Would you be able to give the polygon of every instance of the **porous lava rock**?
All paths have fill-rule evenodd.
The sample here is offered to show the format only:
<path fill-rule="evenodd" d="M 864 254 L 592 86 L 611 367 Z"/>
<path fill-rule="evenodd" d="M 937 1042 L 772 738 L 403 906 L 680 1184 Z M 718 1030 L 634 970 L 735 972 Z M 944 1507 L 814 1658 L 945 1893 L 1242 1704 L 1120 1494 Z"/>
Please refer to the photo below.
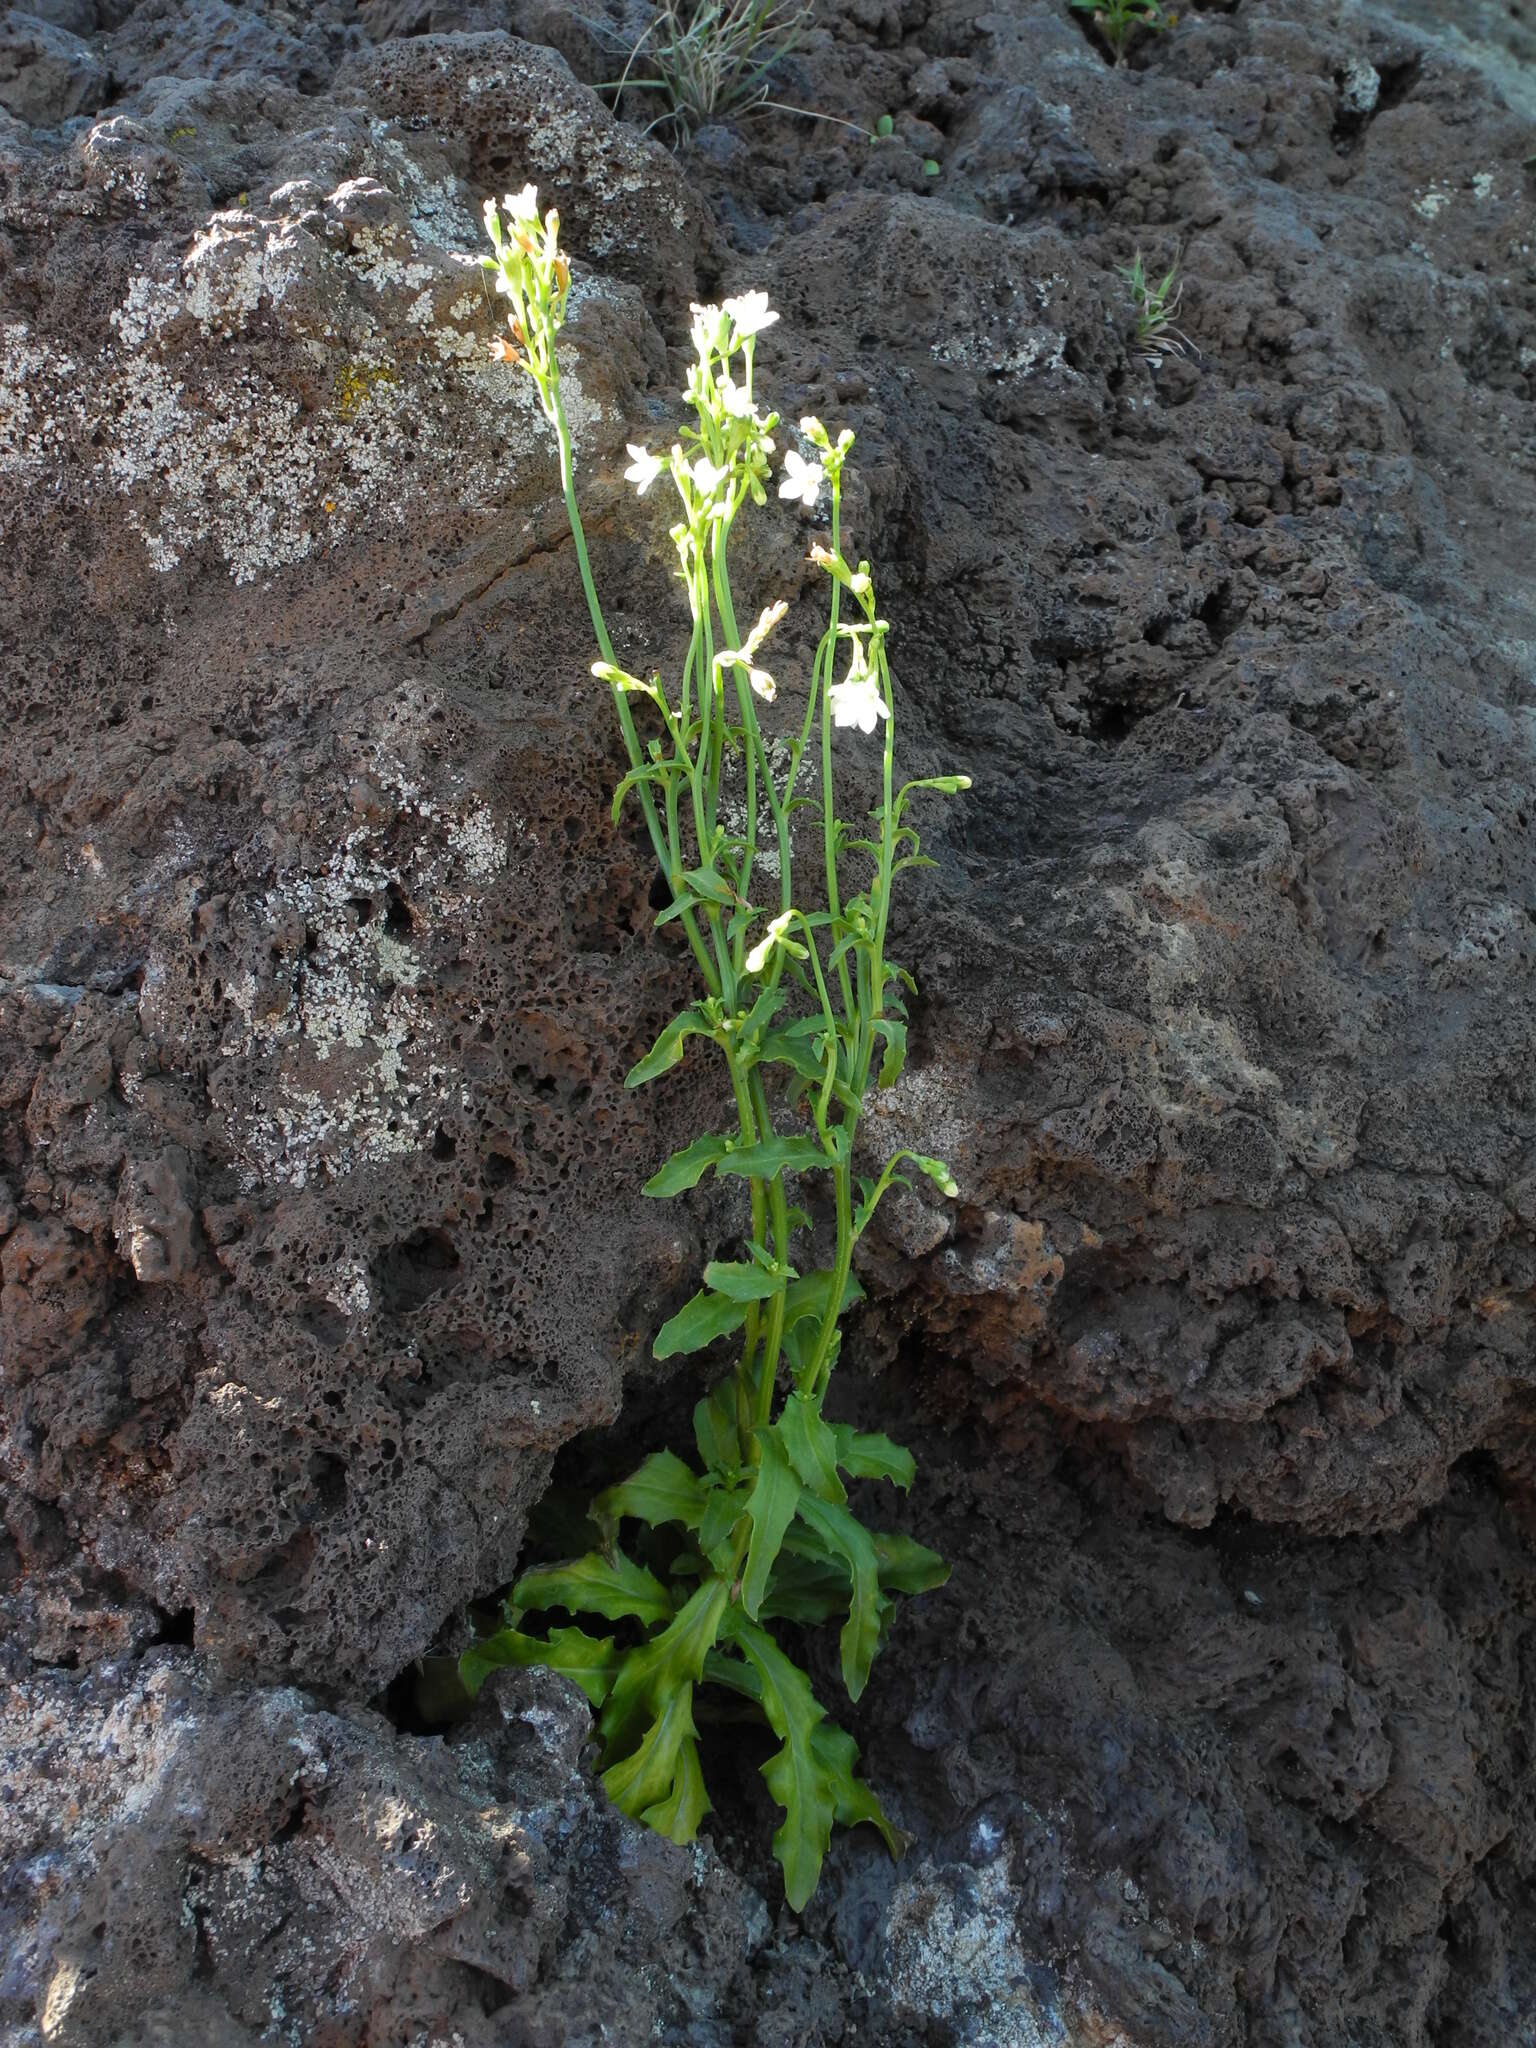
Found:
<path fill-rule="evenodd" d="M 1531 1366 L 1536 1289 L 1530 533 L 1536 353 L 1528 131 L 1489 81 L 1520 80 L 1517 33 L 1326 0 L 1198 5 L 1119 70 L 1059 0 L 827 0 L 775 97 L 852 121 L 715 124 L 675 157 L 588 89 L 622 68 L 624 25 L 535 0 L 46 1 L 0 14 L 0 929 L 0 1418 L 8 1637 L 5 2023 L 20 2042 L 662 2040 L 1348 2048 L 1509 2048 L 1532 2007 Z M 737 1225 L 728 1204 L 648 1205 L 639 1183 L 718 1103 L 695 1063 L 638 1098 L 622 1079 L 689 986 L 641 836 L 607 817 L 622 758 L 589 680 L 585 611 L 547 432 L 529 394 L 485 353 L 498 319 L 474 262 L 486 194 L 534 180 L 560 207 L 577 274 L 563 356 L 590 535 L 616 638 L 639 666 L 677 651 L 664 510 L 619 483 L 625 442 L 669 436 L 690 300 L 762 285 L 783 314 L 760 353 L 777 407 L 857 429 L 848 521 L 890 617 L 907 772 L 970 771 L 970 796 L 920 820 L 936 867 L 911 885 L 893 941 L 919 980 L 909 1071 L 870 1119 L 870 1144 L 946 1155 L 962 1196 L 883 1211 L 843 1397 L 919 1450 L 909 1526 L 956 1558 L 952 1586 L 907 1613 L 852 1724 L 916 1847 L 899 1870 L 858 1836 L 839 1843 L 805 1921 L 778 1913 L 755 1753 L 713 1735 L 714 1850 L 677 1852 L 622 1825 L 590 1785 L 583 1714 L 554 1680 L 505 1680 L 449 1739 L 381 1718 L 383 1688 L 509 1576 L 557 1452 L 626 1413 L 572 1471 L 615 1470 L 693 1391 L 656 1380 L 648 1338 Z M 782 694 L 816 630 L 807 533 L 785 513 L 745 580 L 790 597 Z M 1183 356 L 1141 361 L 1121 269 L 1183 270 Z"/>

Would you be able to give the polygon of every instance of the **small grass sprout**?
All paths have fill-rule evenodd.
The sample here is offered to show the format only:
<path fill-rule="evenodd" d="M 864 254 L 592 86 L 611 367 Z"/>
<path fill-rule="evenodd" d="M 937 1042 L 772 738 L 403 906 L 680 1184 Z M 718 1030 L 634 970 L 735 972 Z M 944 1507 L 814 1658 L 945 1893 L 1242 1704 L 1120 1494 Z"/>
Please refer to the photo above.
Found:
<path fill-rule="evenodd" d="M 1135 355 L 1156 371 L 1168 356 L 1180 356 L 1199 361 L 1200 350 L 1173 322 L 1184 292 L 1176 260 L 1163 277 L 1155 282 L 1148 277 L 1142 254 L 1138 248 L 1130 265 L 1121 267 L 1120 274 L 1128 285 L 1136 318 Z"/>
<path fill-rule="evenodd" d="M 1162 5 L 1160 0 L 1069 0 L 1073 10 L 1088 16 L 1110 52 L 1116 68 L 1124 65 L 1127 45 L 1137 31 L 1161 32 L 1173 26 L 1178 17 Z"/>
<path fill-rule="evenodd" d="M 899 1599 L 942 1585 L 949 1567 L 902 1532 L 866 1526 L 850 1484 L 911 1486 L 915 1462 L 903 1447 L 823 1413 L 847 1310 L 862 1297 L 852 1255 L 886 1193 L 926 1177 L 948 1199 L 960 1192 L 945 1162 L 903 1147 L 859 1173 L 855 1141 L 869 1097 L 896 1084 L 906 1062 L 908 973 L 887 951 L 893 885 L 924 857 L 913 811 L 970 786 L 961 774 L 896 782 L 889 621 L 879 613 L 871 565 L 844 552 L 841 479 L 854 436 L 802 417 L 795 446 L 779 452 L 780 419 L 758 397 L 755 350 L 778 317 L 760 291 L 694 309 L 684 423 L 664 454 L 633 443 L 626 475 L 640 493 L 670 485 L 673 546 L 690 628 L 672 680 L 627 670 L 601 612 L 582 524 L 556 344 L 571 282 L 554 215 L 527 189 L 485 212 L 494 254 L 481 259 L 512 310 L 492 353 L 529 376 L 555 437 L 570 529 L 599 657 L 591 671 L 610 694 L 628 760 L 612 809 L 636 802 L 667 890 L 657 921 L 682 935 L 700 988 L 626 1076 L 691 1089 L 704 1132 L 664 1162 L 644 1186 L 648 1197 L 679 1197 L 709 1177 L 742 1192 L 739 1239 L 704 1266 L 701 1288 L 659 1330 L 658 1360 L 734 1347 L 735 1368 L 704 1380 L 687 1453 L 657 1449 L 589 1506 L 596 1546 L 580 1557 L 528 1569 L 511 1589 L 500 1628 L 465 1651 L 459 1671 L 471 1692 L 498 1666 L 546 1666 L 570 1677 L 594 1706 L 606 1793 L 625 1812 L 679 1843 L 691 1842 L 709 1809 L 695 1716 L 699 1695 L 722 1691 L 777 1738 L 761 1774 L 784 1817 L 772 1840 L 791 1908 L 812 1895 L 834 1825 L 871 1824 L 898 1855 L 905 1841 L 862 1776 L 854 1738 L 830 1719 L 778 1632 L 839 1622 L 840 1672 L 849 1700 L 859 1700 Z M 794 677 L 775 638 L 788 600 L 738 623 L 729 555 L 737 527 L 818 517 L 828 516 L 807 557 L 825 594 L 826 622 L 806 672 Z M 834 810 L 834 759 L 853 748 L 874 807 L 849 823 Z M 821 1184 L 828 1265 L 809 1264 L 817 1233 L 801 1190 Z M 705 1051 L 729 1084 L 725 1091 L 700 1066 Z M 771 740 L 758 712 L 776 707 Z"/>
<path fill-rule="evenodd" d="M 680 142 L 715 122 L 744 118 L 762 111 L 779 111 L 841 127 L 872 141 L 890 132 L 890 124 L 871 133 L 858 123 L 772 98 L 769 78 L 778 65 L 800 47 L 813 12 L 811 0 L 659 0 L 653 20 L 631 48 L 622 75 L 597 89 L 613 95 L 616 109 L 627 90 L 657 93 L 666 104 L 642 132 L 667 127 Z M 594 22 L 592 26 L 601 37 L 610 33 Z"/>
<path fill-rule="evenodd" d="M 659 93 L 666 105 L 650 126 L 670 124 L 684 136 L 723 119 L 738 118 L 772 104 L 768 80 L 775 67 L 800 44 L 812 10 L 805 0 L 659 0 L 652 22 L 632 48 L 623 75 L 606 88 L 620 98 L 627 89 Z M 645 54 L 644 75 L 636 74 L 643 50 Z"/>

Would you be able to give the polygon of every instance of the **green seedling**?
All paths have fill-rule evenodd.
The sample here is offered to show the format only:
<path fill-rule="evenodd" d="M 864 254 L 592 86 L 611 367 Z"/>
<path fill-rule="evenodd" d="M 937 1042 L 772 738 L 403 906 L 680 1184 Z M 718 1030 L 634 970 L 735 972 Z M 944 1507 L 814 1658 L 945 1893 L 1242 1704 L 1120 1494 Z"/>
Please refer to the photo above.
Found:
<path fill-rule="evenodd" d="M 778 65 L 801 45 L 813 11 L 807 0 L 661 0 L 651 23 L 631 49 L 622 75 L 597 89 L 612 94 L 617 107 L 628 90 L 657 93 L 665 104 L 643 132 L 667 127 L 681 141 L 712 123 L 743 118 L 762 111 L 782 111 L 867 134 L 857 123 L 772 98 L 769 79 Z"/>
<path fill-rule="evenodd" d="M 869 562 L 851 560 L 841 534 L 842 479 L 853 437 L 807 416 L 780 461 L 777 497 L 806 516 L 825 504 L 829 527 L 809 559 L 826 576 L 827 618 L 801 692 L 779 688 L 770 643 L 789 606 L 781 599 L 745 628 L 736 613 L 729 555 L 738 522 L 767 512 L 779 416 L 760 409 L 754 374 L 758 340 L 778 318 L 760 291 L 694 310 L 686 401 L 692 416 L 664 455 L 632 443 L 627 477 L 642 495 L 659 484 L 676 503 L 670 533 L 691 626 L 674 679 L 630 672 L 619 659 L 600 609 L 582 525 L 556 345 L 571 283 L 553 211 L 540 220 L 532 187 L 485 212 L 494 253 L 482 260 L 513 309 L 493 353 L 530 377 L 557 444 L 566 508 L 598 653 L 592 672 L 609 691 L 629 762 L 613 804 L 636 803 L 670 896 L 655 922 L 679 932 L 695 964 L 700 989 L 626 1077 L 637 1088 L 668 1074 L 691 1088 L 710 1125 L 645 1183 L 649 1197 L 682 1196 L 709 1176 L 744 1193 L 744 1229 L 734 1255 L 705 1265 L 701 1288 L 658 1332 L 659 1360 L 735 1347 L 736 1364 L 697 1401 L 689 1455 L 661 1448 L 591 1503 L 596 1549 L 525 1573 L 510 1592 L 503 1629 L 466 1651 L 461 1669 L 471 1690 L 497 1665 L 547 1665 L 579 1684 L 596 1710 L 605 1789 L 624 1811 L 684 1844 L 709 1810 L 694 1713 L 700 1690 L 718 1687 L 764 1719 L 779 1744 L 762 1772 L 784 1818 L 773 1839 L 790 1905 L 800 1909 L 813 1891 L 834 1824 L 870 1823 L 897 1854 L 904 1841 L 857 1769 L 855 1741 L 829 1718 L 776 1632 L 840 1621 L 841 1679 L 851 1701 L 860 1698 L 898 1598 L 942 1585 L 948 1568 L 932 1550 L 863 1522 L 849 1483 L 912 1484 L 913 1458 L 882 1434 L 859 1432 L 823 1412 L 848 1309 L 861 1298 L 853 1253 L 887 1191 L 924 1176 L 949 1198 L 959 1192 L 944 1162 L 903 1148 L 863 1175 L 855 1144 L 868 1098 L 898 1082 L 906 1055 L 908 974 L 887 952 L 892 888 L 924 855 L 910 815 L 932 796 L 969 787 L 958 774 L 896 784 L 888 621 L 879 613 Z M 866 822 L 845 822 L 834 809 L 834 753 L 874 743 L 879 757 L 857 762 L 880 792 Z M 831 1264 L 810 1265 L 810 1190 L 830 1186 Z M 709 1048 L 728 1086 L 729 1128 L 715 1127 L 720 1090 L 698 1055 Z"/>
<path fill-rule="evenodd" d="M 1178 261 L 1155 283 L 1147 277 L 1142 253 L 1138 249 L 1130 265 L 1121 267 L 1120 274 L 1129 287 L 1136 319 L 1135 354 L 1155 370 L 1165 358 L 1176 355 L 1199 360 L 1200 350 L 1173 322 L 1182 297 L 1183 285 L 1178 276 Z"/>
<path fill-rule="evenodd" d="M 1127 44 L 1137 31 L 1160 32 L 1173 26 L 1177 17 L 1156 0 L 1069 0 L 1073 10 L 1087 15 L 1109 50 L 1116 67 L 1124 66 Z"/>
<path fill-rule="evenodd" d="M 713 122 L 745 115 L 770 104 L 769 75 L 801 42 L 811 11 L 808 4 L 793 4 L 793 0 L 660 0 L 652 22 L 634 45 L 622 76 L 604 89 L 620 98 L 627 89 L 659 93 L 666 105 L 650 126 L 668 123 L 685 136 Z M 644 51 L 643 76 L 636 71 Z"/>

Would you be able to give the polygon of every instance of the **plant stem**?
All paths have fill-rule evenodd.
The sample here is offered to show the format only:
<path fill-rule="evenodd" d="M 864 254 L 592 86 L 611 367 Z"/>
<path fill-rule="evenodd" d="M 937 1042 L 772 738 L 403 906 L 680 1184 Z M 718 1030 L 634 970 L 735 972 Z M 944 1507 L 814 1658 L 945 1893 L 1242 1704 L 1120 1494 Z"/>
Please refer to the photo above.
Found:
<path fill-rule="evenodd" d="M 551 352 L 551 368 L 545 391 L 546 411 L 556 434 L 562 489 L 589 615 L 603 660 L 615 667 L 619 666 L 599 605 L 575 492 L 572 436 L 561 398 L 559 375 Z M 672 874 L 669 852 L 648 784 L 637 784 L 637 793 L 657 861 L 671 888 Z M 631 768 L 644 765 L 644 757 L 625 693 L 616 687 L 610 688 Z M 700 935 L 691 911 L 685 911 L 680 919 L 710 994 L 720 994 L 720 981 Z"/>

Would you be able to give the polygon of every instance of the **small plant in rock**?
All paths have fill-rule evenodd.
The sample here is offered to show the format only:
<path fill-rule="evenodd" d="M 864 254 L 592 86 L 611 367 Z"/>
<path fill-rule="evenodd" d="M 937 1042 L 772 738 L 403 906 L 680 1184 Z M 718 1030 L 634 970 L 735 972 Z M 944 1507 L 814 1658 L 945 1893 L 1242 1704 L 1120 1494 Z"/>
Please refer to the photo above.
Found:
<path fill-rule="evenodd" d="M 1156 282 L 1148 277 L 1141 252 L 1137 249 L 1131 265 L 1121 267 L 1120 274 L 1129 288 L 1135 315 L 1135 354 L 1155 370 L 1168 356 L 1181 356 L 1198 360 L 1201 351 L 1173 321 L 1184 293 L 1177 262 Z"/>
<path fill-rule="evenodd" d="M 1123 66 L 1127 47 L 1131 39 L 1138 31 L 1161 32 L 1173 26 L 1177 17 L 1156 0 L 1069 0 L 1073 10 L 1088 16 L 1110 52 L 1115 66 Z"/>
<path fill-rule="evenodd" d="M 701 1289 L 660 1329 L 654 1351 L 661 1360 L 734 1342 L 736 1366 L 696 1404 L 692 1458 L 659 1449 L 590 1505 L 601 1545 L 583 1557 L 530 1570 L 512 1588 L 503 1629 L 466 1651 L 461 1669 L 472 1689 L 497 1665 L 549 1665 L 581 1685 L 598 1714 L 605 1789 L 621 1808 L 678 1842 L 691 1841 L 709 1808 L 693 1708 L 699 1687 L 720 1687 L 759 1712 L 780 1744 L 762 1772 L 784 1816 L 773 1842 L 792 1906 L 810 1898 L 834 1823 L 871 1822 L 897 1854 L 903 1841 L 857 1770 L 855 1741 L 829 1718 L 775 1632 L 782 1622 L 810 1628 L 841 1616 L 841 1678 L 851 1701 L 860 1698 L 898 1596 L 938 1587 L 949 1573 L 939 1556 L 903 1535 L 865 1527 L 847 1493 L 848 1480 L 912 1484 L 913 1458 L 886 1437 L 829 1420 L 824 1411 L 845 1311 L 861 1297 L 852 1255 L 886 1192 L 924 1174 L 950 1197 L 958 1191 L 942 1161 L 900 1150 L 869 1177 L 856 1173 L 855 1138 L 868 1096 L 895 1083 L 905 1061 L 907 972 L 887 952 L 891 899 L 898 877 L 923 859 L 911 812 L 925 796 L 969 787 L 963 775 L 895 783 L 889 635 L 867 562 L 850 560 L 841 537 L 842 476 L 853 438 L 803 418 L 801 448 L 785 451 L 776 494 L 808 511 L 827 501 L 830 532 L 810 553 L 827 578 L 828 612 L 803 696 L 770 744 L 758 711 L 782 697 L 769 650 L 787 603 L 770 604 L 745 630 L 736 613 L 728 555 L 739 518 L 767 505 L 779 417 L 758 407 L 756 340 L 777 318 L 759 291 L 695 310 L 686 398 L 693 417 L 665 455 L 632 444 L 628 476 L 642 495 L 660 483 L 676 497 L 672 538 L 692 628 L 676 679 L 633 674 L 620 663 L 599 607 L 579 512 L 556 346 L 571 283 L 553 211 L 540 221 L 532 187 L 485 212 L 495 254 L 483 260 L 511 305 L 510 336 L 492 349 L 531 377 L 556 438 L 566 507 L 599 654 L 592 673 L 608 686 L 630 763 L 613 803 L 637 802 L 671 898 L 656 920 L 681 930 L 702 988 L 627 1076 L 636 1088 L 679 1066 L 692 1045 L 714 1047 L 729 1085 L 731 1128 L 704 1132 L 663 1164 L 644 1188 L 653 1197 L 681 1196 L 711 1174 L 745 1186 L 747 1218 L 738 1256 L 706 1264 Z M 834 749 L 879 737 L 879 798 L 866 825 L 846 822 L 834 810 Z M 829 1266 L 803 1268 L 813 1220 L 791 1192 L 818 1178 L 830 1183 L 836 1239 Z M 816 887 L 807 895 L 796 861 L 809 844 Z M 744 786 L 744 810 L 721 793 L 729 772 Z M 570 1616 L 534 1632 L 529 1616 Z"/>
<path fill-rule="evenodd" d="M 685 136 L 713 122 L 745 115 L 771 104 L 769 78 L 775 67 L 798 47 L 810 16 L 810 6 L 789 0 L 660 0 L 652 23 L 631 50 L 623 75 L 608 88 L 618 100 L 627 89 L 657 92 L 666 104 L 651 126 L 670 123 Z M 644 50 L 644 75 L 635 75 Z"/>

